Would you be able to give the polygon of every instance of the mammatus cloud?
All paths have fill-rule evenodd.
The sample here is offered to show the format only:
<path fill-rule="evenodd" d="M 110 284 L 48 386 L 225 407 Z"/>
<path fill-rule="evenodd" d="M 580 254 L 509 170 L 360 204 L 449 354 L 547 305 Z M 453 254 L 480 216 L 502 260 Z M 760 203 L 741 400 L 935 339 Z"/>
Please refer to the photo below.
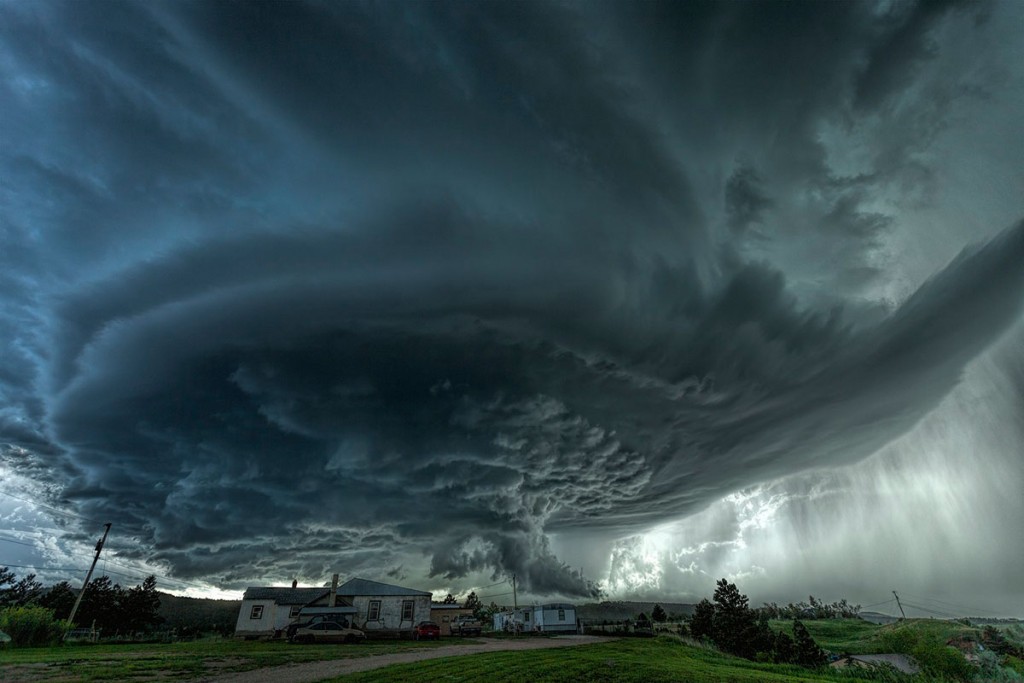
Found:
<path fill-rule="evenodd" d="M 934 123 L 973 94 L 933 98 L 927 67 L 942 51 L 925 47 L 950 25 L 967 26 L 984 42 L 984 15 L 969 9 L 874 10 L 863 5 L 575 6 L 323 6 L 113 5 L 102 16 L 83 4 L 5 7 L 2 98 L 11 105 L 10 144 L 4 145 L 5 202 L 0 427 L 5 463 L 60 491 L 57 499 L 89 517 L 113 517 L 134 545 L 121 556 L 166 563 L 176 576 L 232 586 L 297 576 L 316 581 L 338 569 L 451 584 L 514 573 L 533 594 L 596 595 L 595 578 L 559 559 L 549 534 L 596 534 L 615 540 L 698 512 L 735 491 L 811 469 L 840 466 L 868 457 L 914 427 L 957 385 L 966 366 L 1020 318 L 1024 283 L 1024 228 L 993 209 L 983 235 L 959 238 L 960 257 L 934 263 L 908 296 L 888 296 L 904 279 L 891 252 L 905 211 L 886 189 L 935 164 L 921 152 L 939 144 L 920 122 L 877 123 L 899 97 L 917 97 Z M 867 139 L 879 152 L 869 159 L 834 154 L 845 136 Z M 950 76 L 986 88 L 1005 76 L 977 75 L 966 65 Z M 768 18 L 786 30 L 765 32 Z"/>

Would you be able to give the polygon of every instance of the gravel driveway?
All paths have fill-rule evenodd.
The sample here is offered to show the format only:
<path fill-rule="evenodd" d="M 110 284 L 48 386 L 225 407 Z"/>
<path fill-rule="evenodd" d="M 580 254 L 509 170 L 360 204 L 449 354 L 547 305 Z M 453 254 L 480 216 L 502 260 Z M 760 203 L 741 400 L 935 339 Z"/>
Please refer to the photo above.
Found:
<path fill-rule="evenodd" d="M 610 641 L 614 638 L 594 636 L 572 635 L 547 638 L 497 639 L 491 640 L 485 639 L 480 645 L 463 645 L 434 648 L 427 650 L 370 656 L 352 659 L 283 665 L 212 677 L 205 677 L 193 680 L 204 683 L 312 683 L 344 674 L 370 670 L 395 664 L 416 662 L 437 658 L 510 650 L 529 650 L 576 646 Z"/>

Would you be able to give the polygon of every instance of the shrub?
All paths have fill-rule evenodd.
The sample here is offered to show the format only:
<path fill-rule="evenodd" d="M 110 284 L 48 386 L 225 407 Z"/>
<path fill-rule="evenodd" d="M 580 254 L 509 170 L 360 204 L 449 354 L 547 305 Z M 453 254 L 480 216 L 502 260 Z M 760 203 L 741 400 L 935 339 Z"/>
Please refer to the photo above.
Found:
<path fill-rule="evenodd" d="M 55 619 L 53 611 L 45 608 L 33 606 L 11 607 L 0 610 L 0 629 L 8 634 L 11 638 L 11 645 L 20 647 L 46 646 L 57 642 L 65 631 L 67 626 L 66 622 Z"/>
<path fill-rule="evenodd" d="M 881 634 L 881 641 L 885 649 L 891 652 L 907 654 L 911 654 L 918 641 L 918 634 L 908 627 L 902 626 Z"/>
<path fill-rule="evenodd" d="M 922 641 L 912 650 L 911 654 L 921 667 L 923 672 L 934 677 L 945 677 L 960 681 L 969 681 L 973 679 L 976 670 L 963 656 L 958 650 L 937 642 Z"/>

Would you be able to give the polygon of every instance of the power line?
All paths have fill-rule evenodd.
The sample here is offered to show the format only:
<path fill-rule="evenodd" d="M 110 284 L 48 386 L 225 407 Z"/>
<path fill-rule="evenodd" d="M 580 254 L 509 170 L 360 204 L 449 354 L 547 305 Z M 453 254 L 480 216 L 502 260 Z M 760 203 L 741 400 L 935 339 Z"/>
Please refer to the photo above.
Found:
<path fill-rule="evenodd" d="M 9 568 L 14 568 L 31 569 L 37 571 L 43 571 L 52 572 L 56 571 L 79 572 L 87 570 L 83 567 L 50 567 L 34 565 L 19 565 L 0 562 L 0 566 L 5 566 Z M 116 576 L 141 582 L 145 580 L 150 574 L 145 577 L 141 577 L 133 574 L 128 574 L 104 568 L 103 575 L 107 575 L 111 574 Z M 193 584 L 175 579 L 166 577 L 162 577 L 168 582 L 177 584 L 181 586 L 196 588 L 202 590 L 206 588 L 197 584 Z M 137 572 L 140 571 L 136 568 L 126 567 Z"/>
<path fill-rule="evenodd" d="M 918 605 L 910 603 L 904 603 L 909 607 L 940 616 L 952 619 L 958 618 L 954 615 L 934 610 Z"/>
<path fill-rule="evenodd" d="M 26 546 L 32 547 L 36 547 L 36 543 L 28 543 L 21 541 L 0 537 L 0 542 L 6 542 Z"/>
<path fill-rule="evenodd" d="M 496 594 L 492 594 L 477 596 L 482 599 L 485 598 L 501 597 L 503 596 L 512 595 L 514 591 L 509 591 L 505 593 Z"/>
<path fill-rule="evenodd" d="M 895 602 L 895 598 L 891 598 L 882 602 L 876 603 L 862 607 L 861 609 L 867 609 L 867 608 L 879 606 Z"/>
<path fill-rule="evenodd" d="M 37 507 L 41 507 L 63 515 L 75 517 L 87 521 L 102 525 L 99 521 L 74 512 L 65 510 L 34 500 L 23 498 L 15 495 L 7 491 L 0 490 L 0 494 L 4 495 L 11 498 Z"/>
<path fill-rule="evenodd" d="M 974 612 L 977 614 L 981 614 L 987 610 L 976 610 L 975 608 L 946 602 L 942 600 L 915 595 L 908 595 L 914 599 L 937 603 L 957 609 L 961 609 L 970 612 Z"/>
<path fill-rule="evenodd" d="M 43 507 L 57 513 L 74 517 L 87 521 L 100 524 L 98 521 L 80 514 L 66 510 L 62 510 L 53 506 L 17 496 L 7 491 L 0 490 L 0 494 L 4 495 L 16 500 L 36 506 Z M 191 587 L 201 590 L 205 590 L 209 587 L 185 581 L 152 572 L 147 572 L 147 576 L 151 574 L 166 581 L 172 582 L 187 587 Z M 112 564 L 138 572 L 145 571 L 138 568 L 126 565 L 104 558 L 104 562 Z M 0 538 L 0 541 L 6 541 L 20 545 L 33 546 L 31 544 L 4 538 Z M 131 576 L 116 572 L 108 572 L 129 578 L 138 578 Z"/>

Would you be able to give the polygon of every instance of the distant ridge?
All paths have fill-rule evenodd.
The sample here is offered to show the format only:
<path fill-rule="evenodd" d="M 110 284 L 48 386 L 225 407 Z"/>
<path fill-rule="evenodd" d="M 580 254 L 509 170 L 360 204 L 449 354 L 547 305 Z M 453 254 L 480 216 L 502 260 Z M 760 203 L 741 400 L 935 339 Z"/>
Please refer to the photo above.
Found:
<path fill-rule="evenodd" d="M 577 605 L 577 614 L 579 618 L 587 622 L 596 623 L 603 621 L 622 621 L 626 619 L 635 619 L 641 611 L 649 617 L 655 605 L 660 605 L 667 615 L 690 617 L 693 613 L 696 605 L 688 603 L 659 602 L 619 601 L 606 601 L 598 603 L 592 603 Z"/>
<path fill-rule="evenodd" d="M 222 600 L 174 596 L 170 594 L 159 592 L 160 604 L 158 615 L 165 620 L 158 628 L 167 629 L 175 629 L 180 632 L 197 633 L 217 632 L 222 633 L 233 633 L 241 604 L 241 600 Z"/>

